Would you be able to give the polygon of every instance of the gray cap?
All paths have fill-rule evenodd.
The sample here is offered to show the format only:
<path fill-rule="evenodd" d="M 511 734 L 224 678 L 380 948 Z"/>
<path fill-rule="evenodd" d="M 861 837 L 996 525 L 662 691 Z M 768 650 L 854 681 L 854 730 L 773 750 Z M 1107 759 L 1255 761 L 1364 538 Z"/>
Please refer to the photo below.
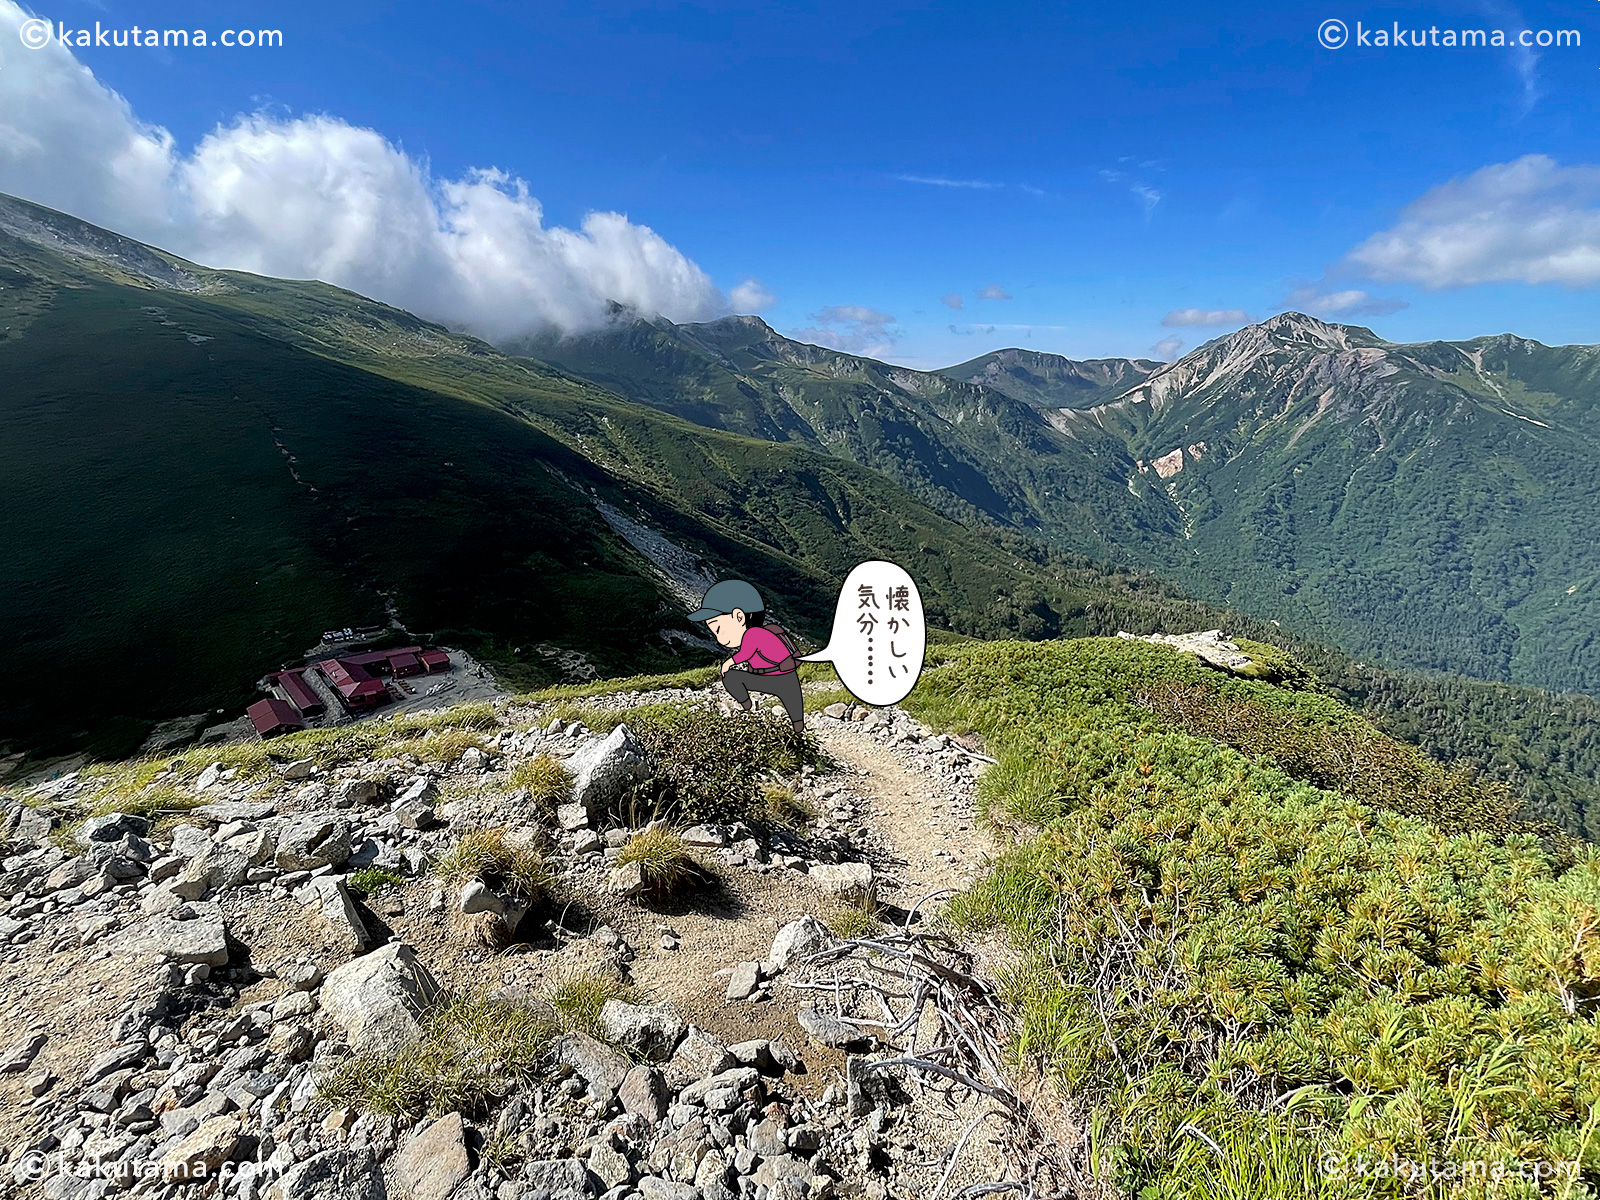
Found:
<path fill-rule="evenodd" d="M 701 608 L 688 616 L 690 621 L 703 621 L 730 613 L 736 608 L 747 613 L 764 611 L 764 604 L 759 593 L 753 585 L 741 580 L 724 580 L 713 585 L 704 596 Z"/>

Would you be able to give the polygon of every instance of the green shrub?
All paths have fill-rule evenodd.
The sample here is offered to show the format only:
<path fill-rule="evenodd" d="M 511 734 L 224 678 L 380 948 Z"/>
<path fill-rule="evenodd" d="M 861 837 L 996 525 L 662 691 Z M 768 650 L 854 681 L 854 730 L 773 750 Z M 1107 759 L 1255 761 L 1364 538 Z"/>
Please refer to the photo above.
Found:
<path fill-rule="evenodd" d="M 603 1038 L 599 1020 L 600 1011 L 609 1000 L 633 1001 L 637 999 L 637 991 L 613 976 L 598 974 L 577 974 L 561 980 L 549 994 L 549 1003 L 564 1027 L 597 1038 Z"/>
<path fill-rule="evenodd" d="M 382 1115 L 416 1119 L 458 1111 L 469 1117 L 480 1115 L 491 1098 L 504 1094 L 508 1087 L 535 1082 L 556 1028 L 551 1018 L 523 1005 L 486 996 L 458 996 L 441 1002 L 424 1017 L 422 1036 L 402 1053 L 376 1052 L 358 1055 L 343 1063 L 319 1089 L 319 1098 L 330 1105 L 367 1109 Z"/>
<path fill-rule="evenodd" d="M 1450 832 L 1485 831 L 1502 835 L 1510 829 L 1517 802 L 1503 783 L 1481 780 L 1468 770 L 1449 770 L 1414 747 L 1387 736 L 1330 701 L 1320 701 L 1314 707 L 1273 704 L 1220 691 L 1202 685 L 1171 682 L 1148 686 L 1135 693 L 1136 702 L 1157 716 L 1196 735 L 1224 743 L 1251 757 L 1265 757 L 1291 777 L 1369 804 L 1431 821 Z"/>
<path fill-rule="evenodd" d="M 533 803 L 549 810 L 567 801 L 571 796 L 572 777 L 562 764 L 544 753 L 516 764 L 508 774 L 507 786 L 512 790 L 527 789 Z"/>
<path fill-rule="evenodd" d="M 659 706 L 626 713 L 629 726 L 649 753 L 654 766 L 654 808 L 686 824 L 713 821 L 748 820 L 757 815 L 763 798 L 761 789 L 774 773 L 787 776 L 820 759 L 816 744 L 810 734 L 797 735 L 788 721 L 760 712 L 729 717 L 706 707 Z"/>
<path fill-rule="evenodd" d="M 672 897 L 707 879 L 708 872 L 680 835 L 664 826 L 653 826 L 631 836 L 621 848 L 616 860 L 618 866 L 636 862 L 640 865 L 646 894 L 659 899 Z"/>
<path fill-rule="evenodd" d="M 1038 817 L 1044 831 L 1006 854 L 944 917 L 964 929 L 1002 929 L 1027 957 L 1002 983 L 1019 1019 L 1018 1051 L 1043 1063 L 1115 1143 L 1115 1184 L 1143 1197 L 1298 1195 L 1305 1167 L 1324 1148 L 1381 1160 L 1574 1161 L 1593 1151 L 1600 1050 L 1600 850 L 1586 848 L 1565 871 L 1527 834 L 1455 833 L 1292 778 L 1267 753 L 1250 756 L 1154 716 L 1132 700 L 1164 685 L 1209 686 L 1236 700 L 1295 713 L 1314 731 L 1321 712 L 1332 735 L 1355 736 L 1364 725 L 1324 697 L 1219 677 L 1160 648 L 1102 638 L 1043 645 L 995 644 L 955 650 L 906 703 L 925 721 L 979 731 L 1003 764 L 985 780 L 991 809 Z M 1247 1147 L 1230 1129 L 1270 1136 L 1272 1168 L 1251 1184 Z M 1276 1099 L 1296 1095 L 1296 1121 L 1268 1127 Z M 1519 1184 L 1463 1195 L 1534 1196 L 1538 1188 Z"/>
<path fill-rule="evenodd" d="M 386 886 L 403 887 L 407 881 L 404 876 L 390 869 L 378 867 L 368 867 L 352 872 L 348 877 L 348 884 L 351 889 L 368 896 L 375 895 Z"/>

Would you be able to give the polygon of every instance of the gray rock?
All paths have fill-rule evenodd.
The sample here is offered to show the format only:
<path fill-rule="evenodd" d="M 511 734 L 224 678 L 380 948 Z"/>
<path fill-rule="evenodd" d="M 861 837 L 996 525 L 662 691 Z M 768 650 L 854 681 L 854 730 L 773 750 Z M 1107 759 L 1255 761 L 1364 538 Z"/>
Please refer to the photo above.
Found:
<path fill-rule="evenodd" d="M 258 821 L 271 816 L 275 811 L 275 806 L 272 802 L 218 801 L 192 810 L 190 814 L 194 819 L 211 822 L 221 825 L 239 821 Z"/>
<path fill-rule="evenodd" d="M 790 1154 L 784 1153 L 764 1160 L 757 1168 L 751 1178 L 757 1186 L 764 1186 L 770 1189 L 778 1187 L 782 1181 L 793 1179 L 804 1186 L 810 1175 L 810 1170 L 806 1162 Z"/>
<path fill-rule="evenodd" d="M 681 1102 L 688 1104 L 702 1103 L 709 1092 L 721 1090 L 730 1090 L 741 1093 L 761 1086 L 761 1073 L 753 1068 L 736 1067 L 690 1084 L 681 1091 L 679 1098 Z"/>
<path fill-rule="evenodd" d="M 410 1200 L 447 1200 L 470 1172 L 461 1114 L 453 1112 L 430 1123 L 412 1137 L 394 1157 L 390 1167 L 390 1179 L 395 1193 Z"/>
<path fill-rule="evenodd" d="M 322 1009 L 343 1028 L 352 1047 L 358 1050 L 375 1049 L 397 1049 L 415 1040 L 421 1031 L 420 1019 L 441 992 L 438 984 L 418 959 L 412 946 L 394 942 L 339 967 L 329 974 L 319 994 Z"/>
<path fill-rule="evenodd" d="M 282 768 L 282 776 L 286 781 L 297 782 L 310 778 L 315 768 L 315 761 L 309 758 L 304 758 L 289 763 Z"/>
<path fill-rule="evenodd" d="M 265 1191 L 263 1200 L 388 1200 L 389 1193 L 375 1155 L 370 1149 L 340 1148 L 316 1154 L 292 1166 Z"/>
<path fill-rule="evenodd" d="M 524 1164 L 521 1177 L 533 1196 L 548 1195 L 548 1200 L 587 1200 L 592 1194 L 588 1169 L 582 1160 L 568 1158 L 564 1159 L 534 1161 Z"/>
<path fill-rule="evenodd" d="M 86 846 L 95 843 L 115 843 L 130 835 L 143 837 L 148 831 L 149 823 L 145 818 L 131 814 L 113 812 L 105 815 L 86 818 L 78 831 L 79 841 Z"/>
<path fill-rule="evenodd" d="M 726 833 L 718 826 L 704 824 L 685 829 L 681 835 L 686 844 L 692 847 L 708 849 L 716 849 L 726 845 L 728 841 Z"/>
<path fill-rule="evenodd" d="M 463 886 L 459 899 L 459 910 L 464 916 L 481 912 L 491 912 L 497 914 L 504 914 L 506 907 L 505 902 L 493 892 L 480 880 L 471 880 Z"/>
<path fill-rule="evenodd" d="M 583 804 L 575 803 L 564 803 L 557 806 L 556 815 L 558 825 L 562 830 L 571 832 L 586 828 L 590 825 L 590 816 L 589 811 Z"/>
<path fill-rule="evenodd" d="M 419 776 L 403 789 L 397 799 L 397 804 L 429 804 L 440 795 L 436 784 L 428 776 Z"/>
<path fill-rule="evenodd" d="M 627 1157 L 612 1146 L 602 1142 L 592 1147 L 587 1160 L 589 1170 L 606 1189 L 619 1187 L 632 1181 L 634 1173 Z"/>
<path fill-rule="evenodd" d="M 288 871 L 317 869 L 324 866 L 339 866 L 348 860 L 351 852 L 350 827 L 345 821 L 324 815 L 309 815 L 289 821 L 279 833 L 276 863 L 280 868 Z"/>
<path fill-rule="evenodd" d="M 871 865 L 862 861 L 836 864 L 816 864 L 810 870 L 809 875 L 823 893 L 849 903 L 870 904 L 875 898 L 875 879 Z"/>
<path fill-rule="evenodd" d="M 47 1041 L 47 1034 L 35 1031 L 25 1034 L 10 1045 L 0 1059 L 0 1073 L 12 1074 L 19 1073 L 27 1068 Z"/>
<path fill-rule="evenodd" d="M 735 1044 L 727 1048 L 733 1064 L 754 1068 L 766 1075 L 778 1075 L 783 1072 L 772 1054 L 772 1043 L 764 1038 Z"/>
<path fill-rule="evenodd" d="M 639 1180 L 638 1189 L 643 1200 L 702 1200 L 699 1190 L 692 1185 L 665 1180 L 655 1177 L 646 1177 Z"/>
<path fill-rule="evenodd" d="M 198 900 L 210 892 L 236 886 L 243 882 L 251 864 L 247 856 L 233 848 L 211 843 L 197 856 L 170 886 L 171 890 L 185 899 Z"/>
<path fill-rule="evenodd" d="M 740 1064 L 733 1053 L 718 1040 L 691 1024 L 666 1068 L 669 1079 L 679 1086 L 720 1073 Z"/>
<path fill-rule="evenodd" d="M 433 806 L 419 801 L 403 801 L 395 806 L 393 811 L 395 818 L 401 827 L 419 831 L 428 829 L 439 823 Z"/>
<path fill-rule="evenodd" d="M 659 1125 L 666 1114 L 670 1098 L 670 1092 L 664 1074 L 654 1067 L 641 1065 L 631 1068 L 616 1092 L 625 1112 L 642 1117 L 652 1125 Z"/>
<path fill-rule="evenodd" d="M 806 915 L 786 925 L 776 935 L 767 960 L 778 970 L 784 970 L 791 964 L 827 948 L 831 943 L 831 937 L 826 928 L 812 916 Z"/>
<path fill-rule="evenodd" d="M 606 881 L 606 889 L 614 894 L 626 897 L 636 897 L 643 893 L 645 883 L 642 865 L 639 861 L 632 861 L 610 871 Z"/>
<path fill-rule="evenodd" d="M 641 1006 L 614 999 L 606 1001 L 599 1015 L 600 1026 L 607 1040 L 622 1050 L 645 1062 L 667 1062 L 685 1033 L 685 1024 L 672 1009 L 662 1006 Z"/>
<path fill-rule="evenodd" d="M 798 1011 L 797 1020 L 803 1030 L 816 1041 L 825 1046 L 841 1049 L 869 1042 L 874 1040 L 859 1027 L 849 1022 L 818 1012 L 814 1005 L 806 1005 Z"/>
<path fill-rule="evenodd" d="M 348 807 L 373 803 L 377 799 L 379 790 L 377 782 L 370 779 L 350 779 L 342 782 L 334 789 L 333 802 L 340 807 Z"/>
<path fill-rule="evenodd" d="M 752 961 L 738 963 L 734 969 L 727 988 L 726 997 L 729 1001 L 745 1000 L 755 993 L 759 986 L 759 964 Z"/>
<path fill-rule="evenodd" d="M 156 916 L 144 924 L 129 927 L 116 934 L 111 946 L 114 951 L 136 955 L 154 954 L 179 964 L 202 964 L 212 967 L 224 966 L 228 963 L 227 929 L 221 908 L 215 904 L 183 904 L 180 898 L 179 906 L 167 916 Z"/>
<path fill-rule="evenodd" d="M 645 751 L 633 736 L 626 723 L 619 723 L 608 736 L 582 745 L 566 760 L 566 767 L 573 777 L 571 801 L 586 808 L 592 822 L 609 808 L 622 800 L 635 784 L 648 777 Z"/>
<path fill-rule="evenodd" d="M 608 1105 L 622 1085 L 632 1066 L 626 1057 L 611 1047 L 581 1032 L 573 1032 L 562 1036 L 557 1047 L 557 1059 L 568 1066 L 589 1086 L 591 1097 Z"/>
<path fill-rule="evenodd" d="M 373 940 L 349 892 L 346 878 L 341 876 L 329 876 L 315 879 L 308 885 L 314 892 L 314 901 L 320 914 L 327 923 L 337 946 L 349 953 L 359 953 L 370 948 Z"/>

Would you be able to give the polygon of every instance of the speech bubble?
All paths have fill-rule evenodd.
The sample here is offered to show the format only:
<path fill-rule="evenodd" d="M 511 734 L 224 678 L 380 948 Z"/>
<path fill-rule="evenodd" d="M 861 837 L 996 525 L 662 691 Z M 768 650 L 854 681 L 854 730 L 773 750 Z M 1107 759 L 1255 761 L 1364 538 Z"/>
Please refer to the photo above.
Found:
<path fill-rule="evenodd" d="M 828 647 L 801 661 L 831 661 L 845 688 L 859 701 L 879 707 L 897 703 L 911 691 L 921 673 L 925 654 L 927 632 L 920 592 L 909 574 L 900 565 L 879 559 L 858 564 L 845 580 L 838 599 Z"/>

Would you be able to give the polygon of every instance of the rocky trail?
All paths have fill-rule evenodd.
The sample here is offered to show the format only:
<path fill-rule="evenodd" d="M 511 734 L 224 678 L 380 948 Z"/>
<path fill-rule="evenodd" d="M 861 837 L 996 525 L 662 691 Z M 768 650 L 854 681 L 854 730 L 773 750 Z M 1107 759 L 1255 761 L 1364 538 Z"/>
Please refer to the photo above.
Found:
<path fill-rule="evenodd" d="M 958 1012 L 980 1041 L 994 1035 L 981 986 L 962 983 L 973 959 L 954 944 L 927 940 L 930 920 L 951 890 L 969 885 L 991 852 L 973 814 L 973 787 L 988 760 L 973 746 L 935 734 L 899 711 L 830 705 L 809 726 L 824 754 L 792 778 L 797 812 L 792 828 L 709 823 L 678 831 L 707 870 L 704 884 L 683 895 L 655 899 L 616 861 L 637 834 L 608 816 L 607 791 L 648 780 L 652 767 L 625 725 L 627 714 L 615 710 L 668 702 L 714 707 L 711 695 L 685 690 L 594 697 L 584 703 L 625 721 L 609 734 L 552 715 L 551 708 L 501 701 L 494 720 L 458 758 L 435 763 L 408 753 L 319 765 L 311 759 L 277 762 L 265 777 L 213 764 L 191 780 L 176 771 L 161 785 L 195 792 L 196 806 L 156 825 L 129 813 L 94 817 L 72 828 L 95 784 L 81 775 L 0 801 L 0 1188 L 49 1197 L 236 1196 L 243 1200 L 415 1197 L 417 1200 L 820 1200 L 823 1197 L 946 1197 L 1007 1169 L 989 1133 L 962 1138 L 994 1102 L 958 1079 L 870 1068 L 940 1040 L 940 1023 Z M 430 1062 L 435 1005 L 452 996 L 488 996 L 494 1003 L 549 1013 L 552 995 L 572 980 L 601 981 L 609 998 L 587 1026 L 564 1020 L 542 1052 L 537 1072 L 515 1073 L 453 1111 L 384 1115 L 327 1088 L 352 1062 Z M 533 906 L 489 876 L 441 880 L 433 868 L 475 830 L 500 829 L 507 845 L 538 847 L 551 885 Z M 572 796 L 544 814 L 512 782 L 514 770 L 541 757 L 564 763 L 572 778 Z"/>

